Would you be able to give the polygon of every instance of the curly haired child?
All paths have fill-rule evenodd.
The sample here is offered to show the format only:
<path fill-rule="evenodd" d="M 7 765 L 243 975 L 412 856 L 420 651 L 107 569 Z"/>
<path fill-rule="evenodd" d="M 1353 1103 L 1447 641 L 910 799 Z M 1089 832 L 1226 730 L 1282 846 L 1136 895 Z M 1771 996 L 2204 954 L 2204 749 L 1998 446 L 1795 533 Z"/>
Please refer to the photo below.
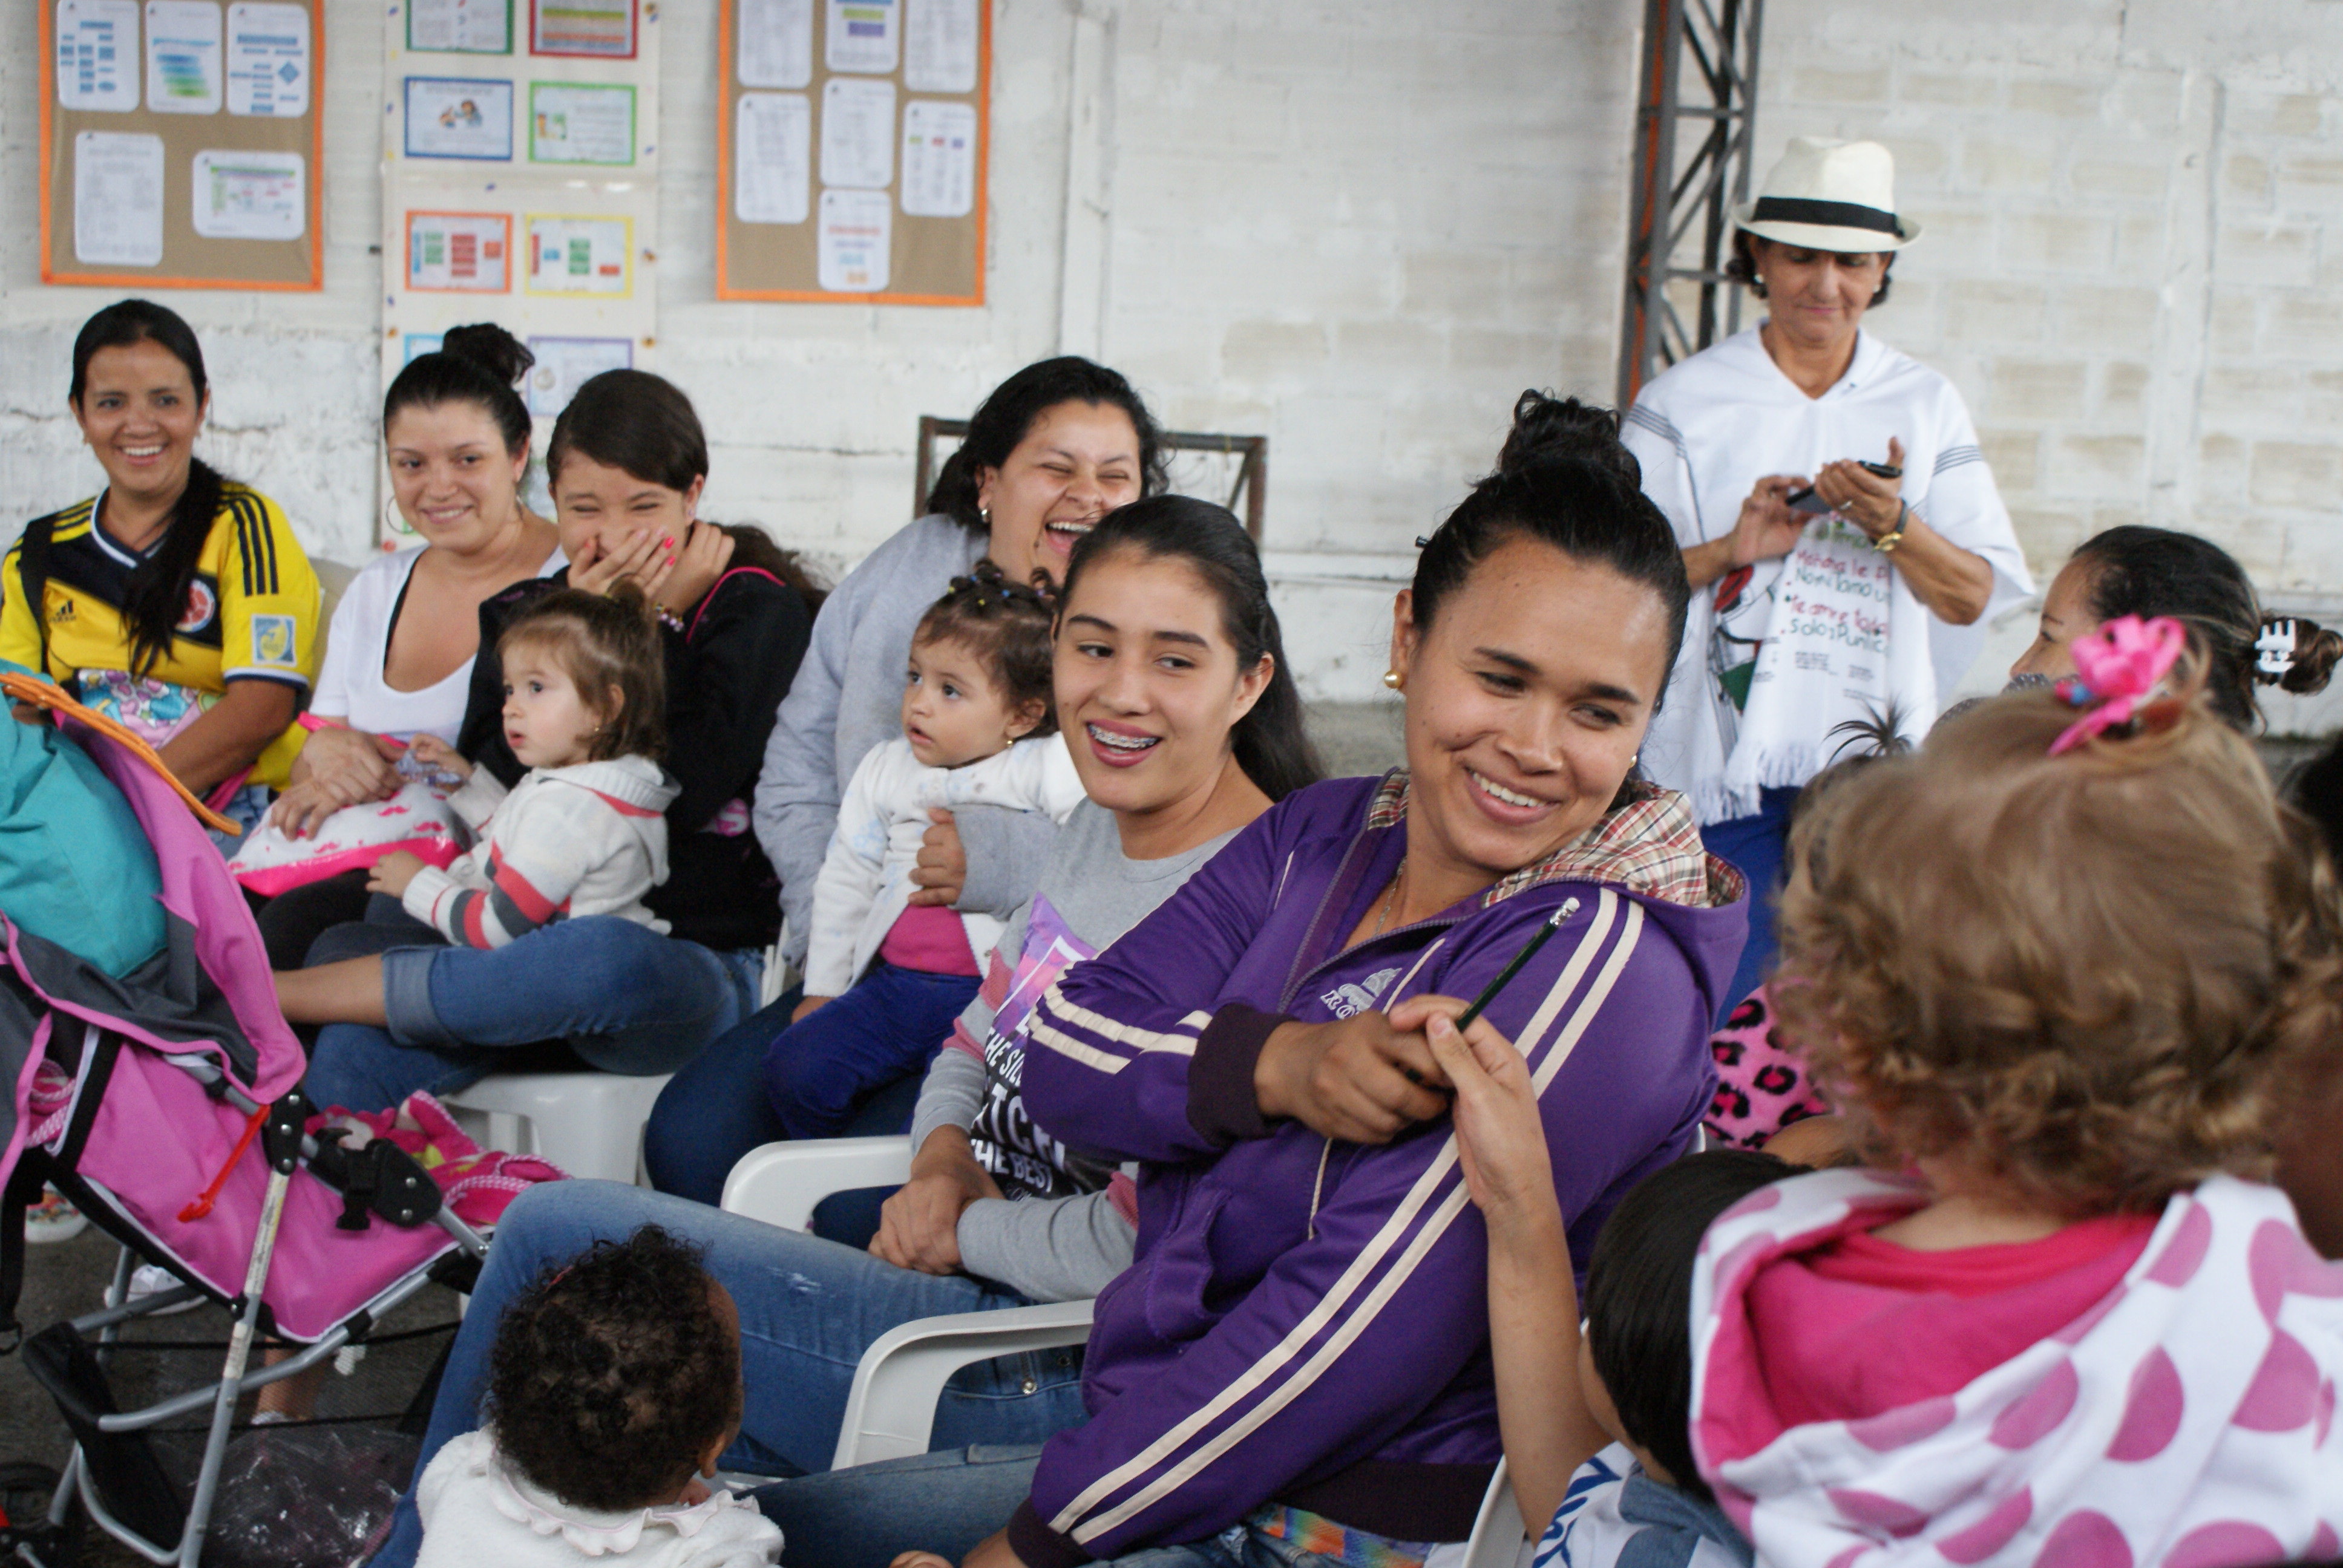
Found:
<path fill-rule="evenodd" d="M 1997 699 L 1940 724 L 1917 756 L 1878 763 L 1832 793 L 1805 825 L 1781 911 L 1780 1024 L 1832 1091 L 1873 1169 L 1822 1171 L 1783 1183 L 1711 1228 L 1694 1277 L 1692 1449 L 1720 1502 L 1765 1560 L 1820 1563 L 2066 1563 L 2212 1568 L 2335 1553 L 2343 1523 L 2343 1434 L 2332 1419 L 2343 1360 L 2343 1270 L 2317 1257 L 2269 1175 L 2272 1135 L 2298 1074 L 2330 1063 L 2338 1026 L 2336 904 L 2325 858 L 2277 799 L 2249 743 L 2213 714 L 2176 626 L 2125 621 L 2076 645 L 2080 680 Z"/>
<path fill-rule="evenodd" d="M 1919 754 L 1878 762 L 1831 791 L 1800 827 L 1780 921 L 1779 1014 L 1876 1168 L 1805 1173 L 1750 1195 L 1709 1225 L 1692 1268 L 1689 1461 L 1758 1561 L 1846 1568 L 1962 1564 L 2218 1568 L 2334 1553 L 2343 1527 L 2343 1432 L 2333 1418 L 2343 1359 L 2343 1268 L 2320 1260 L 2268 1176 L 2283 1101 L 2306 1070 L 2331 1070 L 2343 992 L 2343 946 L 2330 871 L 2300 819 L 2278 805 L 2249 743 L 2211 712 L 2177 632 L 2131 623 L 2077 653 L 2086 681 L 1994 700 L 1938 725 Z M 1559 1226 L 1535 1200 L 1545 1152 L 1509 1054 L 1435 1027 L 1430 1039 L 1456 1087 L 1460 1156 L 1490 1231 L 1490 1300 L 1505 1445 L 1526 1515 L 1538 1516 L 1558 1465 L 1599 1447 L 1605 1378 L 1582 1373 Z"/>
<path fill-rule="evenodd" d="M 910 878 L 931 819 L 957 806 L 983 805 L 1041 812 L 1060 822 L 1084 799 L 1081 781 L 1053 719 L 1051 607 L 1037 590 L 1010 583 L 986 560 L 930 606 L 913 631 L 901 703 L 902 736 L 871 749 L 849 780 L 815 890 L 802 1000 L 765 1050 L 765 1090 L 779 1122 L 792 1140 L 839 1135 L 868 1095 L 920 1070 L 936 1052 L 980 986 L 978 955 L 990 952 L 1003 930 L 1000 920 L 930 902 Z"/>
<path fill-rule="evenodd" d="M 738 1428 L 742 1403 L 739 1317 L 729 1293 L 703 1271 L 697 1252 L 659 1227 L 645 1225 L 622 1243 L 600 1242 L 566 1265 L 550 1269 L 504 1313 L 492 1352 L 486 1429 L 453 1439 L 432 1459 L 417 1489 L 424 1535 L 417 1568 L 493 1562 L 502 1564 L 626 1563 L 656 1568 L 756 1568 L 779 1562 L 781 1533 L 748 1499 L 705 1484 Z"/>

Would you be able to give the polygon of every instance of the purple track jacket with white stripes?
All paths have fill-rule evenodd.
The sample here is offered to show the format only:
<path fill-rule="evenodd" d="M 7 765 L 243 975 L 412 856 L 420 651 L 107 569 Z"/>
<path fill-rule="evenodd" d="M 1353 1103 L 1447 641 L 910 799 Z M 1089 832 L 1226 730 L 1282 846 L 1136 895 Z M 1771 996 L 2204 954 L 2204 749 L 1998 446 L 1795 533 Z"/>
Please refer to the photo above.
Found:
<path fill-rule="evenodd" d="M 1400 1541 L 1463 1540 L 1501 1449 L 1486 1324 L 1486 1232 L 1463 1183 L 1450 1122 L 1443 1117 L 1378 1147 L 1329 1141 L 1297 1122 L 1263 1121 L 1254 1097 L 1252 1068 L 1269 1031 L 1285 1020 L 1324 1022 L 1423 992 L 1474 997 L 1559 905 L 1573 908 L 1555 935 L 1485 1012 L 1524 1053 L 1538 1087 L 1558 1193 L 1580 1269 L 1607 1211 L 1636 1181 L 1688 1149 L 1715 1085 L 1706 1036 L 1746 930 L 1740 874 L 1705 854 L 1682 797 L 1645 788 L 1579 841 L 1437 916 L 1342 949 L 1404 853 L 1407 776 L 1397 773 L 1302 789 L 1254 821 L 1162 905 L 1097 958 L 1071 970 L 1037 1008 L 1021 1083 L 1032 1117 L 1068 1145 L 1141 1166 L 1136 1261 L 1098 1300 L 1083 1382 L 1090 1422 L 1051 1441 L 1009 1537 L 1030 1568 L 1049 1568 L 1209 1537 L 1276 1502 Z"/>

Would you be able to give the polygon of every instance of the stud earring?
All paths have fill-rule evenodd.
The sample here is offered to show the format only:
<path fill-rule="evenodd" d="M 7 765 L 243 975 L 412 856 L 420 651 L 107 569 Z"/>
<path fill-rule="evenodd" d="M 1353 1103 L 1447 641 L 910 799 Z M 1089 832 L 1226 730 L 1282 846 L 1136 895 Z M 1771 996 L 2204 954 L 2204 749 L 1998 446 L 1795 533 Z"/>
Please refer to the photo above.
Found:
<path fill-rule="evenodd" d="M 989 508 L 980 506 L 980 525 L 989 529 L 990 522 L 990 512 Z"/>
<path fill-rule="evenodd" d="M 1401 691 L 1403 687 L 1403 677 L 1397 669 L 1393 669 L 1385 671 L 1382 678 L 1384 686 L 1393 691 Z"/>

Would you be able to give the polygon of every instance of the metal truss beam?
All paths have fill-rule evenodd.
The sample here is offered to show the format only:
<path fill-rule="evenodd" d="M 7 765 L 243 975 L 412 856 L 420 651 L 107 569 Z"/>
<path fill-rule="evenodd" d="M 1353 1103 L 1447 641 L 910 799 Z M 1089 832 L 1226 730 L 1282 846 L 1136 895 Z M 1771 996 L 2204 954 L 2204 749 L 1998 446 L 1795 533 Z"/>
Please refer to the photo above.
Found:
<path fill-rule="evenodd" d="M 1723 275 L 1731 253 L 1733 207 L 1746 199 L 1750 183 L 1762 0 L 1646 0 L 1631 187 L 1630 226 L 1617 394 L 1623 409 L 1646 381 L 1674 362 L 1739 329 L 1740 290 Z"/>

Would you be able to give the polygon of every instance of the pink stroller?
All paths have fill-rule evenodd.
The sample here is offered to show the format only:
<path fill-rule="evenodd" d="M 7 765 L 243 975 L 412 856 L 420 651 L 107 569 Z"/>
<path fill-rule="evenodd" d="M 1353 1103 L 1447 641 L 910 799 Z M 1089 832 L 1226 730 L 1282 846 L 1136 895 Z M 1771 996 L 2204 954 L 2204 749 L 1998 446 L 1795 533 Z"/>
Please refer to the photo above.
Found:
<path fill-rule="evenodd" d="M 51 1524 L 61 1523 L 76 1496 L 100 1527 L 152 1562 L 194 1566 L 202 1555 L 242 1397 L 266 1383 L 295 1377 L 370 1339 L 383 1317 L 437 1277 L 462 1286 L 486 1248 L 479 1235 L 446 1209 L 431 1174 L 386 1140 L 347 1150 L 335 1136 L 305 1136 L 304 1053 L 277 1008 L 262 942 L 241 895 L 196 819 L 156 768 L 106 734 L 68 719 L 63 724 L 125 796 L 157 857 L 168 941 L 162 955 L 118 980 L 0 916 L 0 1067 L 13 1092 L 0 1105 L 0 1351 L 22 1338 L 14 1318 L 23 1269 L 22 1207 L 51 1183 L 125 1247 L 105 1308 L 25 1340 L 27 1368 L 55 1399 L 77 1442 L 52 1502 Z M 234 1323 L 213 1377 L 141 1408 L 119 1410 L 108 1373 L 130 1350 L 123 1327 L 196 1302 L 227 1308 Z M 166 1463 L 155 1440 L 166 1426 L 186 1429 L 186 1451 L 207 1408 L 198 1459 Z M 180 1285 L 133 1301 L 127 1289 L 135 1261 L 160 1264 Z M 253 1366 L 256 1334 L 283 1342 L 283 1360 Z"/>

